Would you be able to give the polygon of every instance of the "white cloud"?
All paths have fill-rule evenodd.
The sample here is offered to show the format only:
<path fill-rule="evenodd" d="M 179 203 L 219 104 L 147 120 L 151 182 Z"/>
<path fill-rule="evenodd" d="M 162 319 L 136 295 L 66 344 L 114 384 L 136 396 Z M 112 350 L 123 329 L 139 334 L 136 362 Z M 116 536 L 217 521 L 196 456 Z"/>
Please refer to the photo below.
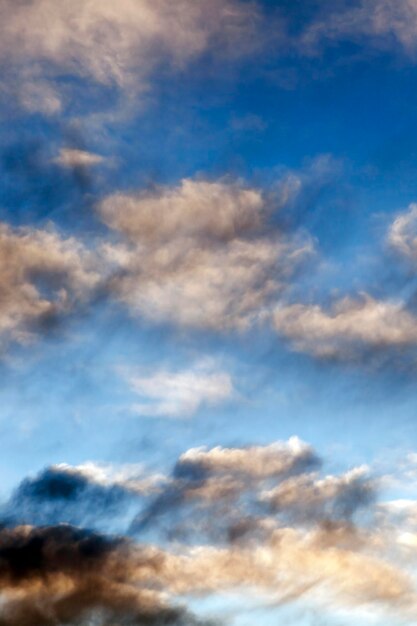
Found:
<path fill-rule="evenodd" d="M 108 463 L 99 463 L 90 461 L 82 464 L 73 466 L 66 463 L 61 463 L 50 467 L 51 471 L 67 472 L 69 474 L 83 477 L 91 483 L 105 487 L 120 487 L 133 493 L 144 495 L 149 495 L 158 491 L 159 486 L 165 482 L 166 478 L 161 474 L 147 474 L 143 465 L 137 464 L 128 464 L 116 465 Z"/>
<path fill-rule="evenodd" d="M 139 0 L 77 0 L 58 2 L 54 0 L 30 0 L 23 2 L 4 0 L 0 5 L 0 61 L 13 76 L 8 87 L 19 90 L 21 103 L 31 110 L 39 109 L 45 113 L 57 112 L 61 106 L 61 95 L 54 77 L 64 74 L 88 79 L 104 85 L 116 85 L 130 97 L 147 89 L 153 71 L 164 61 L 174 70 L 180 70 L 203 53 L 210 50 L 224 57 L 235 57 L 253 48 L 258 14 L 255 4 L 232 0 Z"/>
<path fill-rule="evenodd" d="M 150 505 L 144 519 L 153 532 L 166 522 L 171 537 L 193 537 L 192 544 L 176 542 L 173 557 L 165 561 L 166 570 L 161 573 L 169 588 L 177 594 L 207 594 L 244 589 L 245 594 L 278 604 L 302 598 L 304 606 L 329 607 L 333 610 L 350 609 L 355 616 L 358 608 L 381 611 L 382 615 L 406 619 L 415 614 L 417 598 L 413 574 L 415 567 L 415 534 L 406 526 L 381 523 L 375 499 L 379 482 L 371 478 L 369 469 L 365 466 L 352 469 L 340 475 L 321 475 L 315 450 L 294 436 L 291 440 L 243 448 L 195 448 L 184 453 L 175 465 L 172 482 Z"/>
<path fill-rule="evenodd" d="M 279 307 L 275 310 L 273 318 L 274 327 L 279 334 L 290 340 L 295 350 L 312 354 L 316 356 L 350 358 L 355 356 L 361 349 L 372 348 L 406 347 L 417 344 L 417 319 L 406 310 L 402 302 L 388 301 L 377 301 L 364 293 L 360 299 L 345 298 L 337 302 L 329 312 L 316 305 L 297 304 Z"/>
<path fill-rule="evenodd" d="M 26 228 L 13 229 L 4 224 L 0 224 L 0 340 L 10 338 L 23 343 L 32 340 L 38 326 L 57 316 L 71 312 L 77 305 L 87 300 L 93 290 L 99 283 L 100 277 L 96 269 L 93 255 L 88 251 L 74 238 L 63 239 L 56 232 Z"/>
<path fill-rule="evenodd" d="M 388 241 L 391 246 L 406 258 L 413 262 L 417 262 L 417 204 L 410 204 L 408 210 L 398 215 L 395 219 L 390 227 L 388 235 Z"/>
<path fill-rule="evenodd" d="M 279 441 L 266 446 L 252 446 L 245 448 L 230 448 L 216 447 L 208 450 L 204 448 L 192 448 L 180 456 L 179 463 L 196 465 L 201 466 L 213 472 L 222 472 L 239 473 L 259 478 L 265 478 L 282 475 L 299 468 L 303 468 L 316 464 L 317 459 L 312 448 L 297 437 L 293 437 L 286 441 Z"/>
<path fill-rule="evenodd" d="M 141 397 L 141 402 L 134 405 L 133 409 L 141 414 L 152 416 L 180 418 L 193 416 L 200 408 L 207 406 L 216 406 L 230 399 L 234 393 L 233 381 L 229 373 L 217 369 L 214 365 L 203 364 L 197 364 L 191 369 L 174 371 L 165 369 L 161 369 L 148 375 L 132 375 L 129 379 L 132 390 Z"/>
<path fill-rule="evenodd" d="M 104 161 L 104 157 L 100 156 L 100 155 L 77 149 L 64 148 L 60 150 L 58 157 L 53 160 L 58 164 L 64 167 L 85 167 L 97 165 Z"/>
<path fill-rule="evenodd" d="M 103 245 L 103 251 L 109 262 L 114 265 L 116 275 L 110 287 L 116 295 L 128 305 L 132 312 L 156 322 L 169 322 L 183 327 L 206 328 L 215 330 L 244 329 L 265 316 L 272 299 L 279 294 L 302 261 L 312 253 L 313 245 L 307 237 L 289 237 L 267 225 L 266 201 L 259 190 L 249 188 L 241 183 L 224 181 L 210 182 L 186 179 L 178 187 L 158 189 L 154 192 L 129 195 L 116 194 L 106 199 L 99 208 L 99 213 L 106 224 L 121 236 L 121 243 Z"/>

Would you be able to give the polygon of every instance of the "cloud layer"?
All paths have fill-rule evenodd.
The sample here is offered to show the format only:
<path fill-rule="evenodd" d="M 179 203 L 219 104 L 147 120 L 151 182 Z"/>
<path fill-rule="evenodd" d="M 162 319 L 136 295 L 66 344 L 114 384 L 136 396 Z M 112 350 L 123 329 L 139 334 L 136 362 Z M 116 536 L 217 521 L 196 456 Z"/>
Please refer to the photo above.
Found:
<path fill-rule="evenodd" d="M 0 579 L 2 586 L 0 624 L 33 626 L 95 623 L 102 626 L 118 623 L 134 626 L 141 624 L 196 624 L 196 620 L 183 606 L 184 598 L 243 592 L 255 601 L 280 604 L 303 598 L 307 606 L 344 608 L 354 612 L 356 608 L 368 607 L 386 619 L 411 619 L 417 608 L 417 596 L 412 572 L 415 562 L 413 536 L 415 503 L 378 502 L 378 482 L 366 467 L 354 468 L 340 475 L 323 475 L 320 459 L 312 447 L 294 437 L 286 442 L 243 448 L 188 449 L 180 458 L 156 496 L 150 493 L 133 525 L 135 539 L 102 535 L 65 524 L 51 526 L 47 515 L 57 518 L 57 509 L 51 514 L 50 502 L 63 498 L 83 510 L 89 505 L 92 516 L 104 513 L 99 498 L 113 494 L 116 483 L 101 486 L 99 497 L 91 497 L 103 477 L 100 472 L 57 467 L 46 470 L 35 479 L 23 481 L 12 500 L 17 512 L 31 499 L 46 523 L 44 527 L 20 526 L 8 519 L 0 533 Z M 147 529 L 152 531 L 153 545 L 145 544 Z M 127 488 L 128 483 L 117 482 L 117 489 Z M 61 508 L 62 522 L 67 522 L 65 508 Z M 106 512 L 118 515 L 111 506 Z"/>

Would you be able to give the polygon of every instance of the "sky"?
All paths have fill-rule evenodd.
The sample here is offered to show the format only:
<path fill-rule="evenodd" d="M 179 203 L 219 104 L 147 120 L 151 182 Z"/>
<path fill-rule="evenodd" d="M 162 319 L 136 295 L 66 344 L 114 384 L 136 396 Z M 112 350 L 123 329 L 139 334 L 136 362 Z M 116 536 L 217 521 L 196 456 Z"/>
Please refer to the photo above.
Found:
<path fill-rule="evenodd" d="M 417 0 L 0 0 L 0 601 L 0 626 L 413 626 L 417 619 Z"/>

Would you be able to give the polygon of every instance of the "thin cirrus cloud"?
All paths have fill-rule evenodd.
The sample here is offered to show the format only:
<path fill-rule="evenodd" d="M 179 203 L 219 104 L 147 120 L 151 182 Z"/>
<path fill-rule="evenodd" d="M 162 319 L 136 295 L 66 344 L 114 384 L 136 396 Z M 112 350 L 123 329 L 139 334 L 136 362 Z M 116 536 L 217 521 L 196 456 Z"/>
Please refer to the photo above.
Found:
<path fill-rule="evenodd" d="M 101 249 L 109 264 L 114 266 L 115 279 L 109 283 L 110 291 L 130 308 L 132 314 L 162 323 L 167 322 L 182 327 L 215 330 L 244 330 L 265 317 L 271 302 L 284 289 L 303 261 L 312 255 L 314 248 L 312 241 L 308 236 L 285 234 L 268 224 L 267 203 L 261 191 L 238 182 L 184 179 L 177 187 L 163 187 L 153 192 L 143 192 L 136 195 L 115 194 L 105 199 L 98 208 L 99 216 L 119 238 L 108 242 Z"/>
<path fill-rule="evenodd" d="M 231 400 L 235 392 L 232 378 L 230 374 L 210 364 L 200 363 L 188 369 L 173 371 L 166 369 L 160 369 L 147 375 L 133 374 L 128 377 L 128 381 L 133 392 L 138 395 L 139 401 L 132 404 L 132 410 L 137 413 L 149 416 L 175 418 L 186 418 L 191 417 L 204 407 L 217 406 Z"/>
<path fill-rule="evenodd" d="M 361 0 L 357 3 L 333 2 L 322 2 L 316 15 L 306 26 L 298 42 L 301 50 L 305 52 L 317 52 L 321 48 L 334 42 L 344 41 L 348 40 L 363 43 L 368 47 L 390 49 L 397 46 L 413 59 L 417 49 L 417 7 L 414 0 L 401 0 L 394 2 L 387 0 Z"/>
<path fill-rule="evenodd" d="M 0 61 L 13 76 L 8 88 L 15 91 L 20 103 L 27 109 L 48 114 L 60 112 L 69 89 L 60 89 L 56 79 L 63 75 L 89 80 L 93 84 L 117 88 L 128 98 L 147 91 L 154 71 L 164 63 L 174 71 L 181 70 L 204 53 L 212 51 L 224 58 L 236 58 L 256 47 L 259 11 L 255 4 L 230 0 L 205 0 L 196 3 L 191 0 L 180 0 L 174 3 L 167 0 L 122 0 L 115 5 L 111 0 L 76 0 L 70 3 L 55 2 L 51 0 L 31 0 L 22 4 L 7 0 L 0 7 L 1 40 Z"/>

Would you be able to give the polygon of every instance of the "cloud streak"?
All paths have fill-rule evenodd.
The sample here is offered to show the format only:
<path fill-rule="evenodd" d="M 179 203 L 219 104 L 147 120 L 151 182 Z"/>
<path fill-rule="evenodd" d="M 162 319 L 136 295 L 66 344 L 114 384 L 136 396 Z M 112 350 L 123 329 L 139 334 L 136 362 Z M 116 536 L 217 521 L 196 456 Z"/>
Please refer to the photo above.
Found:
<path fill-rule="evenodd" d="M 349 40 L 365 44 L 368 47 L 391 49 L 396 45 L 414 60 L 417 47 L 417 8 L 414 0 L 403 0 L 393 3 L 388 0 L 362 0 L 352 6 L 342 1 L 334 3 L 322 2 L 317 15 L 306 27 L 300 42 L 304 51 L 314 51 L 332 43 Z"/>

